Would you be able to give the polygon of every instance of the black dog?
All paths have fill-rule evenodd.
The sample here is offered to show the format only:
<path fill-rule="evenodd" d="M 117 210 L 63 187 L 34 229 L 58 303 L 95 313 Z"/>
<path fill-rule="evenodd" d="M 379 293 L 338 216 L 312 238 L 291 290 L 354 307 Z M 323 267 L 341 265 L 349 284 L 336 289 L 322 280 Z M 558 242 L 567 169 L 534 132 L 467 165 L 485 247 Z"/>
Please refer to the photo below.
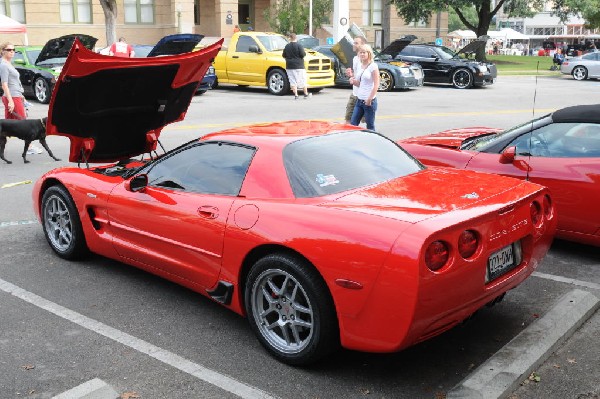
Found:
<path fill-rule="evenodd" d="M 6 163 L 11 164 L 12 162 L 7 160 L 4 156 L 4 152 L 8 137 L 15 137 L 25 141 L 24 150 L 22 156 L 25 163 L 30 163 L 26 158 L 27 151 L 32 141 L 38 140 L 54 160 L 61 161 L 53 155 L 46 142 L 46 117 L 40 119 L 28 119 L 22 120 L 0 119 L 0 159 L 4 160 Z"/>

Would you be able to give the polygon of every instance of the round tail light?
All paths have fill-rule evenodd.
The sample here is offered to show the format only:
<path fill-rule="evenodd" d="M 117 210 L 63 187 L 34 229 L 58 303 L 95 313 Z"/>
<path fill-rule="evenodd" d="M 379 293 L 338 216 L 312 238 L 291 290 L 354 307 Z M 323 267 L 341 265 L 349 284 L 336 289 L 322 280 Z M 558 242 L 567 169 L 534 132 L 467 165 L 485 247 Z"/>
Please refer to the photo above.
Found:
<path fill-rule="evenodd" d="M 537 201 L 533 201 L 531 204 L 530 209 L 531 219 L 534 226 L 539 227 L 542 221 L 543 213 L 542 215 L 542 210 L 540 205 Z"/>
<path fill-rule="evenodd" d="M 477 235 L 474 231 L 470 230 L 466 230 L 459 236 L 457 248 L 460 254 L 464 259 L 468 259 L 474 255 L 478 247 L 478 239 Z"/>
<path fill-rule="evenodd" d="M 434 271 L 438 270 L 444 266 L 447 262 L 449 258 L 449 251 L 448 247 L 445 242 L 439 241 L 433 241 L 427 248 L 425 254 L 425 261 L 426 265 L 430 270 Z"/>

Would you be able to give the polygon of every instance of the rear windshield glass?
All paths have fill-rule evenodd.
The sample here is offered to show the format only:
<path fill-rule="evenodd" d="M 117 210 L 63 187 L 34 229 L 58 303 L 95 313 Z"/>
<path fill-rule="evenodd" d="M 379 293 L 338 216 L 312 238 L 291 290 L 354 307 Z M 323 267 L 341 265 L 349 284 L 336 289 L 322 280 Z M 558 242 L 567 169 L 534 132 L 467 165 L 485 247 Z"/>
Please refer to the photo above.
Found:
<path fill-rule="evenodd" d="M 349 131 L 308 138 L 291 143 L 284 150 L 283 154 L 285 167 L 295 196 L 301 198 L 323 196 L 383 182 L 417 172 L 423 168 L 422 164 L 408 154 L 394 142 L 383 136 L 376 133 L 361 131 Z"/>

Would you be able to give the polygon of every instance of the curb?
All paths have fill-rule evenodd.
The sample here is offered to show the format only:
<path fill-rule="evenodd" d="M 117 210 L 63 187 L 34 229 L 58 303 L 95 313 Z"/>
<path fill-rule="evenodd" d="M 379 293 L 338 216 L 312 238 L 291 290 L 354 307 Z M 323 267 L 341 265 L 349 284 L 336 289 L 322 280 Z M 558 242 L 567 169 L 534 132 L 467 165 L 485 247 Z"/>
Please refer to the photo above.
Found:
<path fill-rule="evenodd" d="M 119 394 L 110 386 L 103 381 L 97 378 L 95 378 L 78 386 L 53 397 L 52 399 L 115 399 L 119 397 Z"/>
<path fill-rule="evenodd" d="M 505 398 L 516 389 L 521 382 L 553 353 L 555 349 L 578 329 L 600 306 L 600 300 L 594 295 L 586 291 L 574 289 L 562 296 L 546 315 L 532 323 L 460 383 L 448 392 L 447 399 L 490 399 Z"/>

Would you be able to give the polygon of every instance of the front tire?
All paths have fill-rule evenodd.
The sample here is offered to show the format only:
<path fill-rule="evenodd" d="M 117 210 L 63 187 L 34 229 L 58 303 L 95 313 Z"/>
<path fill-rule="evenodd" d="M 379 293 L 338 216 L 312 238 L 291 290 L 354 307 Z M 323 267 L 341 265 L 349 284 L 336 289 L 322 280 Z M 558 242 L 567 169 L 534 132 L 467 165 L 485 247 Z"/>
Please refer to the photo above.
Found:
<path fill-rule="evenodd" d="M 464 68 L 460 68 L 453 72 L 452 77 L 452 83 L 455 88 L 460 89 L 465 89 L 470 88 L 473 84 L 473 77 L 472 73 L 468 70 Z"/>
<path fill-rule="evenodd" d="M 53 250 L 62 258 L 69 260 L 79 259 L 88 253 L 86 242 L 78 212 L 72 198 L 65 187 L 57 185 L 48 188 L 44 193 L 42 200 L 41 210 L 43 230 L 47 240 Z"/>
<path fill-rule="evenodd" d="M 277 95 L 281 96 L 289 92 L 290 88 L 289 81 L 286 72 L 280 69 L 275 69 L 268 73 L 267 82 L 267 86 L 271 94 Z"/>
<path fill-rule="evenodd" d="M 385 70 L 380 70 L 380 83 L 378 91 L 387 92 L 391 91 L 394 87 L 394 79 L 392 75 L 389 71 Z"/>
<path fill-rule="evenodd" d="M 46 104 L 50 102 L 51 93 L 50 86 L 46 80 L 42 77 L 37 77 L 34 82 L 34 94 L 37 100 L 41 103 Z"/>
<path fill-rule="evenodd" d="M 314 268 L 307 262 L 297 257 L 281 254 L 273 254 L 260 259 L 252 268 L 245 283 L 245 306 L 249 322 L 254 332 L 261 343 L 273 356 L 285 363 L 292 365 L 306 365 L 317 361 L 330 353 L 339 346 L 339 336 L 337 318 L 328 287 Z"/>
<path fill-rule="evenodd" d="M 588 73 L 587 69 L 585 67 L 581 66 L 577 66 L 572 70 L 572 75 L 575 80 L 580 81 L 587 79 Z"/>

